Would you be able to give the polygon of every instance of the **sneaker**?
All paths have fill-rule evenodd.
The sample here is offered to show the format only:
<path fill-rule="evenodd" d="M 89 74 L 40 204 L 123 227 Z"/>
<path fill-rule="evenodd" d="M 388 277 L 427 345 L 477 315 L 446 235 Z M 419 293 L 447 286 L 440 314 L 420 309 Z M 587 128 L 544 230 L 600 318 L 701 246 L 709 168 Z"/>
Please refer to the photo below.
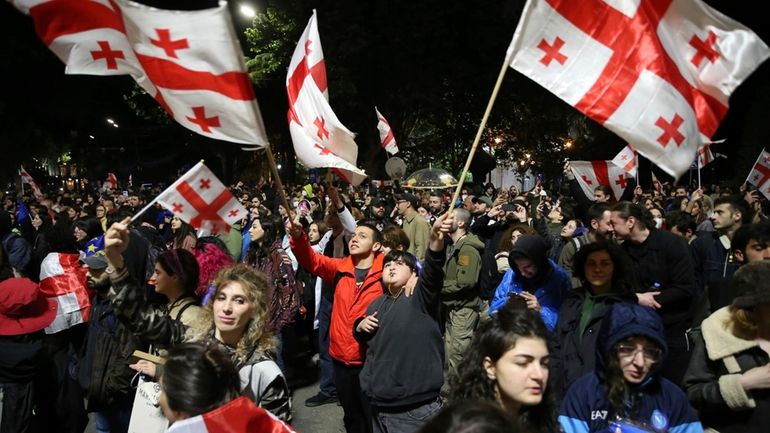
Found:
<path fill-rule="evenodd" d="M 305 407 L 314 407 L 338 402 L 338 398 L 335 396 L 328 396 L 323 394 L 319 392 L 318 394 L 305 400 Z"/>

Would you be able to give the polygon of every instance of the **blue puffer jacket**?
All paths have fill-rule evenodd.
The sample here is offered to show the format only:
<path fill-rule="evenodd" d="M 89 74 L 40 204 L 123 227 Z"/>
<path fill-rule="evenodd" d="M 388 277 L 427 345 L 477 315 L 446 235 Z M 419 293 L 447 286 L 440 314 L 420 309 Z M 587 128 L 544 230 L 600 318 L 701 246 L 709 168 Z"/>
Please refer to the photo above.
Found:
<path fill-rule="evenodd" d="M 565 433 L 614 433 L 616 427 L 609 425 L 620 418 L 631 421 L 641 432 L 648 431 L 654 433 L 702 433 L 703 429 L 692 409 L 683 391 L 673 383 L 659 376 L 661 362 L 655 363 L 645 381 L 637 386 L 630 387 L 622 408 L 617 410 L 611 406 L 607 396 L 606 366 L 608 358 L 615 355 L 613 349 L 617 343 L 631 336 L 645 336 L 664 350 L 664 358 L 667 351 L 665 332 L 659 316 L 653 309 L 635 304 L 619 303 L 612 306 L 609 319 L 604 321 L 597 343 L 597 353 L 596 370 L 578 379 L 569 389 L 561 407 L 559 419 Z"/>
<path fill-rule="evenodd" d="M 555 329 L 558 318 L 558 314 L 563 300 L 572 288 L 571 280 L 565 270 L 551 260 L 546 258 L 547 245 L 541 237 L 536 235 L 524 235 L 516 242 L 509 255 L 510 268 L 505 274 L 501 282 L 496 289 L 494 297 L 490 304 L 489 312 L 490 316 L 503 306 L 512 294 L 519 294 L 527 288 L 536 296 L 541 308 L 541 316 L 547 327 L 551 332 Z M 518 268 L 515 262 L 519 258 L 525 258 L 531 260 L 538 269 L 536 276 L 531 279 L 527 279 L 521 275 L 517 275 Z"/>

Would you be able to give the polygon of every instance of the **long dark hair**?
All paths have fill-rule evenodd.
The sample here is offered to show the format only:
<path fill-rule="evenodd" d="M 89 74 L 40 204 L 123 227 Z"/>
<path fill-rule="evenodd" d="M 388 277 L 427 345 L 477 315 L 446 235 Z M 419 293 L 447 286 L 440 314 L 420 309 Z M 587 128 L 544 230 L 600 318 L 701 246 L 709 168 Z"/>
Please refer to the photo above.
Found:
<path fill-rule="evenodd" d="M 174 231 L 172 230 L 174 237 L 173 244 L 174 248 L 181 248 L 185 239 L 189 235 L 193 235 L 193 237 L 196 237 L 196 231 L 190 224 L 180 219 L 179 220 L 181 224 L 178 230 Z"/>
<path fill-rule="evenodd" d="M 251 242 L 249 247 L 248 262 L 253 265 L 262 261 L 271 254 L 272 246 L 277 242 L 281 242 L 284 235 L 284 230 L 281 217 L 273 215 L 268 216 L 263 216 L 258 219 L 264 232 L 262 239 L 258 242 Z"/>
<path fill-rule="evenodd" d="M 522 338 L 533 338 L 540 339 L 546 344 L 548 340 L 548 331 L 539 313 L 527 308 L 525 301 L 513 295 L 506 304 L 489 320 L 481 324 L 475 333 L 471 343 L 457 368 L 457 372 L 450 377 L 450 402 L 456 402 L 466 400 L 479 400 L 497 403 L 497 388 L 495 380 L 489 378 L 484 367 L 484 359 L 488 357 L 492 362 L 496 362 Z M 552 396 L 551 387 L 546 386 L 542 401 L 536 406 L 522 407 L 519 418 L 524 431 L 548 433 L 558 431 L 555 406 Z"/>
<path fill-rule="evenodd" d="M 192 417 L 208 412 L 238 397 L 240 386 L 240 379 L 231 359 L 211 343 L 183 343 L 174 346 L 169 350 L 162 374 L 162 388 L 165 393 L 169 408 L 176 412 L 180 412 Z"/>

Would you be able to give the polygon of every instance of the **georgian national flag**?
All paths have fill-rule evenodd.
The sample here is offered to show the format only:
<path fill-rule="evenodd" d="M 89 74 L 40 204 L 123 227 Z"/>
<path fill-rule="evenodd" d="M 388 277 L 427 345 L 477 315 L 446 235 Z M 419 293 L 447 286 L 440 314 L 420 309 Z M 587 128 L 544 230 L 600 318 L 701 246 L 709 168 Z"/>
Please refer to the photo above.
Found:
<path fill-rule="evenodd" d="M 637 153 L 631 145 L 627 144 L 615 157 L 612 161 L 615 165 L 623 169 L 628 175 L 632 177 L 636 177 L 638 165 L 638 157 Z"/>
<path fill-rule="evenodd" d="M 700 145 L 710 140 L 727 112 L 729 96 L 770 54 L 770 50 L 750 29 L 712 9 L 700 0 L 584 0 L 528 0 L 509 49 L 512 67 L 540 84 L 583 113 L 634 145 L 636 150 L 676 178 L 687 171 Z"/>
<path fill-rule="evenodd" d="M 176 11 L 156 9 L 125 0 L 11 0 L 16 7 L 33 18 L 37 34 L 66 65 L 68 74 L 110 75 L 130 75 L 178 122 L 190 130 L 210 138 L 263 147 L 267 145 L 265 130 L 237 37 L 225 1 L 214 8 L 194 11 Z"/>
<path fill-rule="evenodd" d="M 763 149 L 756 161 L 748 177 L 747 181 L 756 187 L 766 198 L 770 199 L 770 153 L 769 153 Z"/>
<path fill-rule="evenodd" d="M 104 189 L 109 188 L 114 190 L 117 189 L 118 185 L 117 177 L 114 173 L 108 172 L 106 180 L 103 185 Z"/>
<path fill-rule="evenodd" d="M 269 412 L 257 406 L 246 397 L 241 396 L 213 410 L 200 415 L 174 422 L 166 432 L 171 433 L 222 433 L 243 432 L 276 433 L 296 433 L 291 427 L 277 418 Z"/>
<path fill-rule="evenodd" d="M 354 134 L 341 123 L 328 103 L 327 96 L 326 74 L 315 12 L 315 10 L 294 51 L 287 75 L 286 84 L 289 104 L 288 117 L 290 132 L 297 157 L 308 168 L 330 167 L 347 182 L 357 185 L 366 177 L 365 172 L 356 166 L 358 147 L 354 140 Z"/>
<path fill-rule="evenodd" d="M 228 232 L 231 226 L 242 219 L 248 214 L 244 206 L 233 195 L 230 191 L 203 163 L 199 162 L 157 197 L 156 201 L 182 220 L 204 233 L 218 234 Z"/>
<path fill-rule="evenodd" d="M 56 300 L 58 306 L 56 318 L 45 330 L 45 334 L 53 334 L 89 320 L 92 307 L 86 281 L 86 269 L 80 265 L 80 254 L 53 253 L 48 254 L 42 261 L 40 271 L 40 290 L 47 298 Z"/>
<path fill-rule="evenodd" d="M 43 199 L 43 195 L 40 189 L 37 184 L 29 173 L 21 166 L 20 172 L 20 176 L 22 184 L 28 184 L 32 190 L 34 196 L 37 201 Z"/>
<path fill-rule="evenodd" d="M 379 111 L 376 106 L 375 109 L 378 121 L 377 126 L 379 133 L 381 145 L 389 154 L 394 155 L 398 153 L 398 149 L 397 144 L 395 140 L 394 135 L 388 121 L 384 117 Z"/>
<path fill-rule="evenodd" d="M 628 183 L 625 172 L 611 161 L 570 161 L 569 163 L 571 170 L 585 195 L 591 200 L 594 201 L 594 189 L 600 185 L 610 186 L 616 199 L 620 199 Z"/>

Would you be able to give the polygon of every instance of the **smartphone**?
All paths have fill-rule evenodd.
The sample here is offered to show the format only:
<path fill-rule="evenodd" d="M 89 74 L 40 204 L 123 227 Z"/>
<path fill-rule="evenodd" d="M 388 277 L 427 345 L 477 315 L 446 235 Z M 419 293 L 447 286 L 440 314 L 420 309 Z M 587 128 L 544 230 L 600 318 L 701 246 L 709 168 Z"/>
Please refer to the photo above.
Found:
<path fill-rule="evenodd" d="M 298 205 L 298 210 L 299 208 L 300 212 L 309 212 L 309 204 L 307 200 L 301 200 Z"/>
<path fill-rule="evenodd" d="M 128 191 L 122 191 L 122 195 L 126 197 L 128 196 Z"/>

